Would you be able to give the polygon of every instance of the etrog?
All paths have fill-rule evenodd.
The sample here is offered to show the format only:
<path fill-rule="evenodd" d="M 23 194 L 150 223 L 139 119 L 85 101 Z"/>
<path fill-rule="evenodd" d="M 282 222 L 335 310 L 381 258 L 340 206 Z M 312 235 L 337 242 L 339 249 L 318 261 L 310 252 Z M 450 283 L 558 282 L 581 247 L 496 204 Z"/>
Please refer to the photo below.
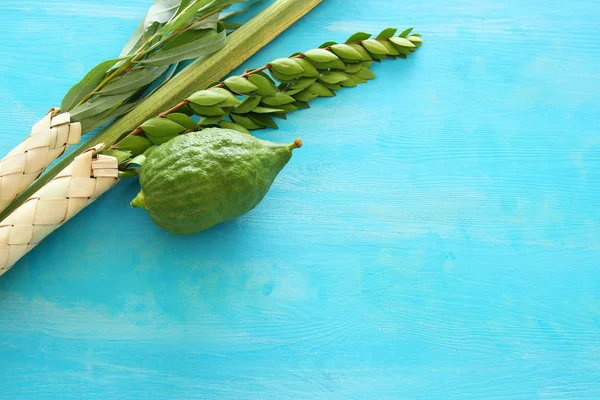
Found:
<path fill-rule="evenodd" d="M 291 158 L 293 149 L 301 147 L 302 143 L 298 138 L 291 144 L 280 144 L 258 139 L 250 135 L 227 129 L 210 128 L 177 137 L 160 146 L 150 154 L 141 169 L 140 176 L 141 191 L 131 203 L 135 207 L 145 208 L 153 221 L 159 226 L 177 235 L 185 235 L 202 231 L 222 222 L 241 216 L 256 207 L 265 196 L 275 178 Z"/>

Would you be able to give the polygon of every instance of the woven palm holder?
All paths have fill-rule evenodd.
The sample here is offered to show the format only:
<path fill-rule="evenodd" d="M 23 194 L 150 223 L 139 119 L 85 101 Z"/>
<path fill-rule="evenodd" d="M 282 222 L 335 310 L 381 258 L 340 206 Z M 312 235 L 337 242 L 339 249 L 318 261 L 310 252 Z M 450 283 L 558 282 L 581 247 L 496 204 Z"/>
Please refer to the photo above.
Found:
<path fill-rule="evenodd" d="M 74 161 L 12 213 L 4 221 L 0 222 L 0 276 L 9 269 L 22 257 L 43 239 L 117 183 L 118 179 L 118 162 L 115 157 L 96 154 L 104 146 L 100 144 L 76 157 Z"/>
<path fill-rule="evenodd" d="M 52 108 L 43 119 L 36 123 L 32 128 L 30 135 L 4 157 L 0 162 L 0 212 L 4 209 L 36 179 L 37 179 L 45 168 L 62 155 L 69 145 L 78 143 L 81 136 L 81 123 L 70 123 L 71 117 L 69 113 L 58 114 L 58 109 Z"/>

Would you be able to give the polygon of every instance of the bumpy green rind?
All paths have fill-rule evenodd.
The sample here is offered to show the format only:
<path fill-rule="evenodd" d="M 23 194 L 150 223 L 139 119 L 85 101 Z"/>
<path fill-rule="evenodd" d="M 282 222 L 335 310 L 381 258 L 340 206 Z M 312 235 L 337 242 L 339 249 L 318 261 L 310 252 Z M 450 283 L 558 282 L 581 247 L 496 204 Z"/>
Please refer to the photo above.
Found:
<path fill-rule="evenodd" d="M 147 211 L 154 222 L 159 226 L 177 235 L 185 235 L 198 232 L 230 219 L 243 215 L 257 206 L 264 197 L 278 174 L 291 158 L 292 149 L 299 146 L 274 143 L 258 139 L 250 135 L 227 129 L 210 128 L 180 136 L 158 147 L 147 159 L 140 172 L 140 182 Z"/>

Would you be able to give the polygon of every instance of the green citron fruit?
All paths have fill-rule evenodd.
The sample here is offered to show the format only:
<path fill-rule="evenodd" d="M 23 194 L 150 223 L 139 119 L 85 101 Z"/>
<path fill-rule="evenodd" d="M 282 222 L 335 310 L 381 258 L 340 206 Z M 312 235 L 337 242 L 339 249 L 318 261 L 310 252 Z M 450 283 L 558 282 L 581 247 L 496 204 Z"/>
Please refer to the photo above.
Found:
<path fill-rule="evenodd" d="M 152 219 L 157 225 L 176 235 L 186 235 L 202 231 L 222 222 L 241 216 L 256 207 L 265 196 L 275 178 L 291 158 L 293 149 L 301 147 L 302 141 L 297 139 L 291 144 L 280 144 L 258 139 L 250 135 L 229 129 L 210 128 L 179 136 L 161 145 L 148 156 L 140 171 L 140 182 L 142 189 L 130 205 L 145 208 Z"/>

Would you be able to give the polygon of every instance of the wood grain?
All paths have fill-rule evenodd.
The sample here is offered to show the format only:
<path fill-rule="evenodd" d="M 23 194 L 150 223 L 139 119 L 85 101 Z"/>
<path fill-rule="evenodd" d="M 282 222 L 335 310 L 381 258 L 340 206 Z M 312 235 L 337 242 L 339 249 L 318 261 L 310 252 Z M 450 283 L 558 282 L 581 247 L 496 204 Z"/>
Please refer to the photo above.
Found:
<path fill-rule="evenodd" d="M 593 0 L 530 2 L 511 0 L 446 2 L 426 0 L 420 2 L 328 0 L 242 65 L 234 73 L 330 40 L 340 41 L 358 30 L 376 33 L 387 26 L 417 26 L 426 42 L 409 60 L 388 61 L 373 67 L 378 79 L 329 99 L 320 99 L 280 124 L 281 130 L 260 132 L 262 138 L 284 141 L 300 136 L 305 141 L 261 205 L 246 216 L 198 235 L 177 239 L 154 227 L 145 214 L 127 205 L 140 189 L 135 181 L 125 181 L 46 240 L 0 280 L 0 397 L 12 398 L 367 399 L 600 399 L 600 209 L 599 62 L 600 6 Z M 21 140 L 21 132 L 58 100 L 83 71 L 121 47 L 143 13 L 148 3 L 87 0 L 76 12 L 58 13 L 54 7 L 37 8 L 41 2 L 9 0 L 1 3 L 0 99 L 7 112 L 0 114 L 1 150 L 6 151 Z"/>

